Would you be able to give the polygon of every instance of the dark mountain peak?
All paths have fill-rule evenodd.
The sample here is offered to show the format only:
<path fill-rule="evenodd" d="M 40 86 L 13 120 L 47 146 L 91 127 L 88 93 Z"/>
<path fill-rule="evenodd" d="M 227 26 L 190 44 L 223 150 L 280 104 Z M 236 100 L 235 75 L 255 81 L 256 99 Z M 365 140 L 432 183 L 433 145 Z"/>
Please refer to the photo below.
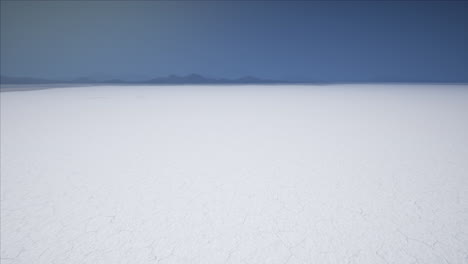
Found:
<path fill-rule="evenodd" d="M 71 82 L 78 83 L 93 83 L 97 81 L 88 77 L 79 77 L 81 78 L 77 78 L 71 81 Z"/>
<path fill-rule="evenodd" d="M 251 76 L 243 76 L 245 77 L 238 78 L 237 81 L 248 82 L 256 82 L 261 81 L 261 79 Z"/>
<path fill-rule="evenodd" d="M 202 75 L 194 73 L 191 74 L 186 76 L 188 78 L 204 78 Z"/>

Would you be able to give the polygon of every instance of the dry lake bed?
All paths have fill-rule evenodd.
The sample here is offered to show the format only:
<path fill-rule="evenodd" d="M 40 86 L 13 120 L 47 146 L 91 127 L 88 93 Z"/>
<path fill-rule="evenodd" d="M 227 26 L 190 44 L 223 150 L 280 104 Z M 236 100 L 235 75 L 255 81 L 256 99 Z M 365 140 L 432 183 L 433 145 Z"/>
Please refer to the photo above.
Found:
<path fill-rule="evenodd" d="M 85 264 L 152 263 L 216 264 L 223 263 L 312 263 L 401 264 L 405 263 L 468 264 L 468 85 L 303 85 L 247 86 L 90 86 L 1 92 L 1 263 Z"/>

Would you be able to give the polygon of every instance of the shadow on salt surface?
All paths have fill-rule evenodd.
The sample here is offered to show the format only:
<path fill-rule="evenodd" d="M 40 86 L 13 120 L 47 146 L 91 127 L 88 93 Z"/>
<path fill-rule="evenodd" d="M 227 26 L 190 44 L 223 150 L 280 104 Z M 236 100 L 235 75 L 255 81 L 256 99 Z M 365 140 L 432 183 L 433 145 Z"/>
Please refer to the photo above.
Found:
<path fill-rule="evenodd" d="M 30 91 L 57 88 L 79 87 L 86 87 L 97 86 L 94 84 L 32 84 L 28 85 L 8 84 L 1 84 L 0 87 L 0 92 L 22 91 Z"/>

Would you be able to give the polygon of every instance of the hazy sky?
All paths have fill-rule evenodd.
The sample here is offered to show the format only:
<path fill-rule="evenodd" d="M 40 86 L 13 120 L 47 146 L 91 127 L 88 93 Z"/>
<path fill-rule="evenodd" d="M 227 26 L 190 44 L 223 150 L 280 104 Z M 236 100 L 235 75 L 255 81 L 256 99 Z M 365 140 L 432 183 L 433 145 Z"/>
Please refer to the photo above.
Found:
<path fill-rule="evenodd" d="M 214 77 L 235 77 L 250 75 L 266 78 L 293 80 L 345 81 L 398 81 L 405 80 L 468 81 L 468 2 L 428 1 L 403 2 L 399 1 L 380 2 L 364 1 L 357 2 L 343 1 L 332 2 L 272 1 L 247 2 L 207 1 L 188 2 L 178 1 L 1 1 L 1 74 L 52 78 L 85 76 L 98 73 L 112 75 L 124 78 L 141 75 L 151 77 L 164 75 L 197 73 Z"/>

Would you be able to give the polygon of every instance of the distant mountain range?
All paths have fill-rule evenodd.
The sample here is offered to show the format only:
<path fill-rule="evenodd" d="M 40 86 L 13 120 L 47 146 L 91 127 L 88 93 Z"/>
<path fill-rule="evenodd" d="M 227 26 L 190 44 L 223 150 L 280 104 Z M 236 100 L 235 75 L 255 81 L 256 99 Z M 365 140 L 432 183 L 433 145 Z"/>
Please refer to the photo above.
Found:
<path fill-rule="evenodd" d="M 65 80 L 36 78 L 28 77 L 22 77 L 0 76 L 0 83 L 5 84 L 57 84 L 61 83 L 68 84 L 146 84 L 158 84 L 162 85 L 169 84 L 264 84 L 285 83 L 289 83 L 286 81 L 262 79 L 250 76 L 235 79 L 219 78 L 210 78 L 197 74 L 191 74 L 185 76 L 171 75 L 164 77 L 159 77 L 142 81 L 132 81 L 117 79 L 112 79 L 94 78 L 94 76 Z"/>
<path fill-rule="evenodd" d="M 0 75 L 0 84 L 42 84 L 46 85 L 51 84 L 68 84 L 72 85 L 89 84 L 143 84 L 166 85 L 179 85 L 202 84 L 313 84 L 318 85 L 329 84 L 378 83 L 468 83 L 466 79 L 454 80 L 440 80 L 436 78 L 408 78 L 404 79 L 393 77 L 382 77 L 365 80 L 352 80 L 330 81 L 319 80 L 311 81 L 291 81 L 263 79 L 251 76 L 247 76 L 235 79 L 223 78 L 213 78 L 207 77 L 197 74 L 192 74 L 183 76 L 175 75 L 170 75 L 163 77 L 149 78 L 145 78 L 141 76 L 133 75 L 126 76 L 121 79 L 111 75 L 101 74 L 94 74 L 86 77 L 57 79 L 52 79 L 29 77 L 17 77 Z"/>

